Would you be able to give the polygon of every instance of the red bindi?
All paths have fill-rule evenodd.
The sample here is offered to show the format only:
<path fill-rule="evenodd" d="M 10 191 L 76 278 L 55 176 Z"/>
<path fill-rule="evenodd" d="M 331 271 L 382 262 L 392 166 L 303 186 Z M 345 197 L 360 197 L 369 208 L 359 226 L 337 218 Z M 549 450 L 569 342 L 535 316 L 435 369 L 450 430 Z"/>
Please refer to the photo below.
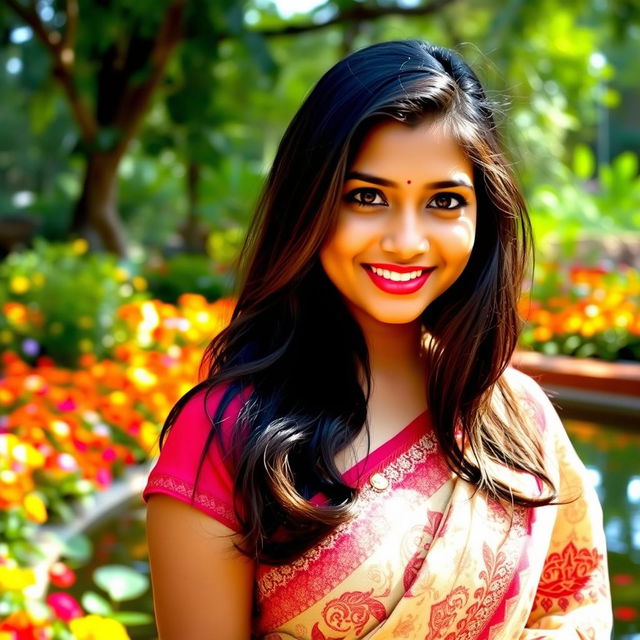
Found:
<path fill-rule="evenodd" d="M 411 184 L 411 180 L 407 180 L 407 184 Z"/>

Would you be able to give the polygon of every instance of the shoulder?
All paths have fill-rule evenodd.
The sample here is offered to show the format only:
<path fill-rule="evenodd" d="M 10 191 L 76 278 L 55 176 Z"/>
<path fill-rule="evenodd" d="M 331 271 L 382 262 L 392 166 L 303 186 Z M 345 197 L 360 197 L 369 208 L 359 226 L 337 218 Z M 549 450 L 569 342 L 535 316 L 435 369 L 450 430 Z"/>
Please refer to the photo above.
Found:
<path fill-rule="evenodd" d="M 506 385 L 513 393 L 519 402 L 521 407 L 530 417 L 534 419 L 540 431 L 546 431 L 549 426 L 559 420 L 557 413 L 550 399 L 547 394 L 535 379 L 510 365 L 504 372 L 502 378 Z"/>
<path fill-rule="evenodd" d="M 517 402 L 517 410 L 519 414 L 528 417 L 541 433 L 546 431 L 549 411 L 554 412 L 553 406 L 547 395 L 538 382 L 523 372 L 513 367 L 507 367 L 500 379 L 500 384 L 496 386 L 502 391 L 499 397 L 504 398 L 505 392 L 508 392 L 507 404 L 511 404 L 508 400 Z"/>
<path fill-rule="evenodd" d="M 239 415 L 247 399 L 247 393 L 235 390 L 229 382 L 213 386 L 192 390 L 183 396 L 176 404 L 170 414 L 170 423 L 162 448 L 168 445 L 169 441 L 186 440 L 190 442 L 192 446 L 198 444 L 204 445 L 214 425 L 214 419 L 218 416 L 220 420 L 217 426 L 221 441 L 225 446 L 231 442 L 231 438 L 237 426 Z"/>
<path fill-rule="evenodd" d="M 228 383 L 205 389 L 189 392 L 177 403 L 170 415 L 170 426 L 155 465 L 150 474 L 143 496 L 146 502 L 153 493 L 163 493 L 194 506 L 237 532 L 241 528 L 235 516 L 236 506 L 234 496 L 234 469 L 231 443 L 238 424 L 238 416 L 245 400 L 245 394 L 233 392 Z M 214 437 L 214 417 L 221 412 L 219 437 Z"/>

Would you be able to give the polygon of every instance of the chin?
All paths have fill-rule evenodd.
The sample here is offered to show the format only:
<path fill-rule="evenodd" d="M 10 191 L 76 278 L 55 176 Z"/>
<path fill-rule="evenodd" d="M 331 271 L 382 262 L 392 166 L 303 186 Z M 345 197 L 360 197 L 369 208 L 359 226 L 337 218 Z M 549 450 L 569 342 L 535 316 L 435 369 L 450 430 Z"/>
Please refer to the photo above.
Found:
<path fill-rule="evenodd" d="M 412 324 L 419 320 L 421 316 L 422 310 L 415 314 L 401 314 L 397 313 L 377 314 L 369 314 L 373 319 L 383 324 L 404 325 Z"/>

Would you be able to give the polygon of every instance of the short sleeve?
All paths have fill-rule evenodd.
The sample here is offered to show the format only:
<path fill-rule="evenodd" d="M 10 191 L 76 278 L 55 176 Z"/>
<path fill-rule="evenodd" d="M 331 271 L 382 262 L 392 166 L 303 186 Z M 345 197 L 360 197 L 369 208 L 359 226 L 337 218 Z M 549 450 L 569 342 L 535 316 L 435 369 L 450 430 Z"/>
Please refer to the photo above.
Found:
<path fill-rule="evenodd" d="M 227 386 L 222 385 L 211 390 L 207 398 L 204 390 L 197 392 L 186 403 L 168 432 L 157 460 L 150 474 L 142 496 L 145 503 L 153 493 L 165 494 L 186 503 L 203 512 L 238 533 L 241 528 L 234 510 L 233 480 L 228 452 L 223 450 L 216 436 L 211 443 L 198 478 L 197 489 L 192 503 L 192 495 L 199 463 L 211 426 L 208 414 L 213 417 Z M 237 395 L 232 399 L 223 416 L 222 429 L 222 441 L 227 443 L 242 405 L 241 396 Z"/>

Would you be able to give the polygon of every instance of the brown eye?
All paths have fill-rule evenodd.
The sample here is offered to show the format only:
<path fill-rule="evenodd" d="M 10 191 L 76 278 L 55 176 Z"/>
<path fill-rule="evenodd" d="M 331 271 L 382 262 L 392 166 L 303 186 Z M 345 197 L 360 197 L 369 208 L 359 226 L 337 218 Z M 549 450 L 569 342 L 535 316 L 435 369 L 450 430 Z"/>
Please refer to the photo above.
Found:
<path fill-rule="evenodd" d="M 387 204 L 382 195 L 378 190 L 370 188 L 360 188 L 351 192 L 345 196 L 345 200 L 364 207 L 369 206 L 386 206 Z"/>
<path fill-rule="evenodd" d="M 464 206 L 468 203 L 462 196 L 452 193 L 441 193 L 434 196 L 427 206 L 431 208 L 446 209 L 453 210 Z"/>

